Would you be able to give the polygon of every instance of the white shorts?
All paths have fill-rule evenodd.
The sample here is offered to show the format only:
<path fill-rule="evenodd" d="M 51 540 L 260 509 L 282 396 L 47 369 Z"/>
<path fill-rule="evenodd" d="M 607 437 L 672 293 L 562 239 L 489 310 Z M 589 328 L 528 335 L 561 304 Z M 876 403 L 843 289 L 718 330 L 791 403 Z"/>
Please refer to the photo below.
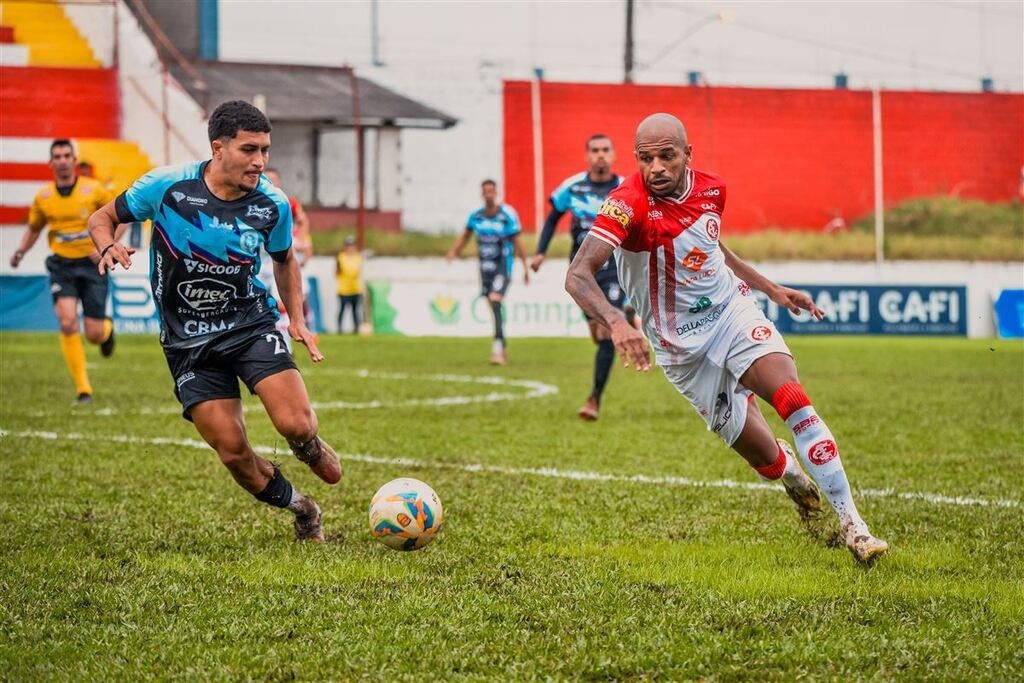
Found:
<path fill-rule="evenodd" d="M 667 378 L 705 420 L 708 429 L 715 432 L 731 447 L 744 428 L 749 401 L 753 400 L 753 393 L 738 383 L 740 378 L 758 358 L 774 353 L 792 355 L 781 335 L 749 297 L 739 297 L 730 303 L 725 315 L 719 320 L 698 353 L 693 354 L 685 363 L 662 366 Z"/>

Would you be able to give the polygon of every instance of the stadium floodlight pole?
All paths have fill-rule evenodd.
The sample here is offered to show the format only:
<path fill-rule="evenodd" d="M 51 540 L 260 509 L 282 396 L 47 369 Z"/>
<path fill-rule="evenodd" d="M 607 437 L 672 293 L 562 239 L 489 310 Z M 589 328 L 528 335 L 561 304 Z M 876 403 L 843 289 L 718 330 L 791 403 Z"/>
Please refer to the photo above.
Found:
<path fill-rule="evenodd" d="M 358 79 L 352 66 L 346 66 L 349 75 L 352 105 L 352 115 L 356 146 L 357 170 L 357 193 L 358 197 L 357 212 L 357 248 L 361 252 L 365 249 L 365 167 L 363 133 L 361 119 L 359 86 Z"/>
<path fill-rule="evenodd" d="M 883 195 L 884 191 L 883 176 L 881 98 L 880 88 L 875 87 L 872 92 L 873 145 L 874 179 L 875 243 L 875 255 L 877 264 L 884 260 L 884 204 Z"/>
<path fill-rule="evenodd" d="M 633 37 L 634 31 L 634 0 L 626 0 L 626 30 L 625 41 L 624 64 L 624 83 L 633 83 L 634 58 L 634 41 Z"/>

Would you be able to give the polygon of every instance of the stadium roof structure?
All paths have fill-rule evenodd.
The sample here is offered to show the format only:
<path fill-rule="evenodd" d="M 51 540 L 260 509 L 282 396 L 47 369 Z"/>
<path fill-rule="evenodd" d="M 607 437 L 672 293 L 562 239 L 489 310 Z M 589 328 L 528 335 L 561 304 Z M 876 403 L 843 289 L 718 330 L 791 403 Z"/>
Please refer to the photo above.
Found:
<path fill-rule="evenodd" d="M 348 67 L 339 67 L 197 60 L 190 63 L 205 81 L 206 89 L 199 88 L 193 77 L 176 64 L 168 64 L 171 73 L 210 114 L 219 102 L 234 99 L 251 101 L 259 94 L 265 98 L 267 115 L 275 122 L 323 123 L 344 126 L 354 126 L 352 75 Z M 458 119 L 357 75 L 361 126 L 369 127 L 388 127 L 444 129 L 454 126 Z"/>

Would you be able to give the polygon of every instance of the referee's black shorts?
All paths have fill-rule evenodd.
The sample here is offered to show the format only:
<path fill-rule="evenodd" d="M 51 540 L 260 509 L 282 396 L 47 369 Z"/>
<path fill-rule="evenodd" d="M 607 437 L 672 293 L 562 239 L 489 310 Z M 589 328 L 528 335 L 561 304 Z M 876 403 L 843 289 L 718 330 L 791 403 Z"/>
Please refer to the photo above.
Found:
<path fill-rule="evenodd" d="M 54 304 L 60 297 L 71 297 L 81 300 L 84 314 L 88 318 L 102 319 L 106 317 L 106 305 L 109 281 L 107 274 L 101 275 L 98 271 L 97 264 L 87 257 L 79 258 L 68 258 L 53 254 L 45 260 L 51 284 L 51 292 Z"/>

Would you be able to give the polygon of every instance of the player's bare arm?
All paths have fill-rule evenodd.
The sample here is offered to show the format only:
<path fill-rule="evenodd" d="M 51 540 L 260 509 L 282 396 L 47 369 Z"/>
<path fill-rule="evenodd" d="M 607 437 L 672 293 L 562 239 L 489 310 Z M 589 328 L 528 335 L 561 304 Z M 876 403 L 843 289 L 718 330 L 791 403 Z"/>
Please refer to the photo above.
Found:
<path fill-rule="evenodd" d="M 316 364 L 325 358 L 318 348 L 315 337 L 305 324 L 301 283 L 301 269 L 292 249 L 289 249 L 285 260 L 281 262 L 274 260 L 274 275 L 278 290 L 289 317 L 289 325 L 288 330 L 291 338 L 305 345 L 312 361 Z"/>
<path fill-rule="evenodd" d="M 817 320 L 822 320 L 824 316 L 823 312 L 815 305 L 813 301 L 806 293 L 779 285 L 761 274 L 726 247 L 725 243 L 720 243 L 726 264 L 737 276 L 751 287 L 768 295 L 771 300 L 795 314 L 807 309 Z"/>
<path fill-rule="evenodd" d="M 114 269 L 115 264 L 120 264 L 126 271 L 131 265 L 131 255 L 135 253 L 135 249 L 121 244 L 118 240 L 125 228 L 119 226 L 114 199 L 91 215 L 88 221 L 89 232 L 99 257 L 97 262 L 100 275 Z"/>
<path fill-rule="evenodd" d="M 447 253 L 446 257 L 449 262 L 458 258 L 462 250 L 467 242 L 472 231 L 467 229 L 458 237 L 453 245 Z"/>
<path fill-rule="evenodd" d="M 545 222 L 538 238 L 537 250 L 531 261 L 530 265 L 534 272 L 537 272 L 544 261 L 546 257 L 546 252 L 551 240 L 555 233 L 557 224 L 563 213 L 554 208 L 552 208 L 545 220 Z"/>
<path fill-rule="evenodd" d="M 604 325 L 610 330 L 612 342 L 621 355 L 624 367 L 628 367 L 631 361 L 638 372 L 650 370 L 650 353 L 648 341 L 638 330 L 628 323 L 623 312 L 608 302 L 596 279 L 595 275 L 613 254 L 613 247 L 600 239 L 588 235 L 568 270 L 565 286 L 566 290 L 587 314 Z"/>
<path fill-rule="evenodd" d="M 529 269 L 520 234 L 518 233 L 512 236 L 513 246 L 515 255 L 520 259 L 523 265 L 524 273 L 524 284 L 529 285 Z"/>
<path fill-rule="evenodd" d="M 10 264 L 12 268 L 17 268 L 24 256 L 35 244 L 45 226 L 45 223 L 34 224 L 30 223 L 24 233 L 18 249 L 11 255 Z"/>

